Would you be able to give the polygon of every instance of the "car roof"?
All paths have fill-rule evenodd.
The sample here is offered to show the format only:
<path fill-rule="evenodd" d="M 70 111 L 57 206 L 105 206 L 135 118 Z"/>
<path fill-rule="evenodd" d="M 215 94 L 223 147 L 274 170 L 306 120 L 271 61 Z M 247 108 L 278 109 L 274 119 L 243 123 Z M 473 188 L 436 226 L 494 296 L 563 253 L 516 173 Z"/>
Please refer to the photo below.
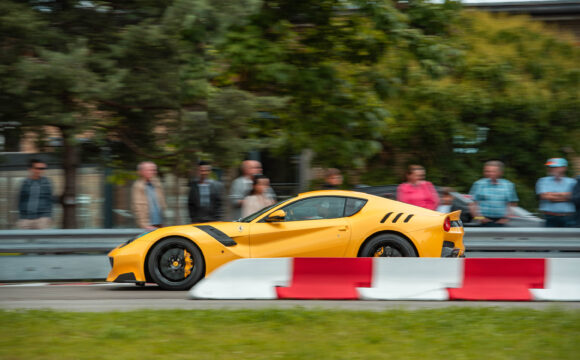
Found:
<path fill-rule="evenodd" d="M 319 196 L 334 196 L 353 197 L 367 199 L 376 198 L 377 196 L 370 194 L 360 192 L 356 191 L 344 190 L 317 190 L 301 193 L 297 197 L 301 198 Z"/>

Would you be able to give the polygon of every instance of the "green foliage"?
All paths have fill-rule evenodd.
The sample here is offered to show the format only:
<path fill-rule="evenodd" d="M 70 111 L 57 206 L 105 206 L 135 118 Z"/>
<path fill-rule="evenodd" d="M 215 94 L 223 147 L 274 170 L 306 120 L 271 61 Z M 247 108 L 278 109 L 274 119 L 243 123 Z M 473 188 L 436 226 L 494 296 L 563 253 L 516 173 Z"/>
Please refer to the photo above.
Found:
<path fill-rule="evenodd" d="M 432 36 L 407 39 L 408 48 L 398 48 L 400 56 L 384 58 L 380 85 L 381 97 L 393 116 L 389 121 L 389 130 L 381 159 L 390 159 L 384 166 L 401 165 L 395 168 L 402 169 L 407 163 L 421 163 L 427 167 L 429 179 L 438 184 L 452 185 L 463 191 L 468 191 L 471 183 L 481 176 L 481 165 L 485 160 L 500 159 L 507 165 L 506 177 L 515 182 L 523 205 L 532 210 L 537 205 L 533 189 L 536 180 L 544 174 L 543 162 L 549 157 L 569 155 L 563 149 L 580 150 L 578 112 L 580 94 L 577 76 L 580 52 L 572 43 L 557 38 L 563 36 L 550 33 L 539 24 L 520 17 L 500 17 L 471 11 L 462 13 L 449 23 L 449 31 L 434 31 Z M 380 166 L 375 163 L 374 170 L 390 180 L 400 178 Z M 390 88 L 388 79 L 401 79 L 395 91 Z M 457 149 L 472 148 L 476 153 L 458 153 Z M 425 43 L 434 45 L 432 52 Z M 374 176 L 370 174 L 365 179 L 371 180 Z"/>
<path fill-rule="evenodd" d="M 363 168 L 367 159 L 380 150 L 389 113 L 382 105 L 378 95 L 369 79 L 376 63 L 385 53 L 391 40 L 378 26 L 384 26 L 386 17 L 392 23 L 399 22 L 391 5 L 384 3 L 380 7 L 366 4 L 365 8 L 371 9 L 378 21 L 374 22 L 365 17 L 365 13 L 349 12 L 349 3 L 328 0 L 319 2 L 299 1 L 265 1 L 261 13 L 253 17 L 252 23 L 232 30 L 217 50 L 227 59 L 227 72 L 217 80 L 229 84 L 233 83 L 242 88 L 251 91 L 263 91 L 280 96 L 289 96 L 290 100 L 283 113 L 275 114 L 280 120 L 279 145 L 296 153 L 307 147 L 314 150 L 319 161 L 330 165 Z"/>
<path fill-rule="evenodd" d="M 292 0 L 196 0 L 70 1 L 46 0 L 29 2 L 3 1 L 0 5 L 0 61 L 2 121 L 20 121 L 24 126 L 37 128 L 48 123 L 66 129 L 71 137 L 89 130 L 96 132 L 95 145 L 112 147 L 111 155 L 102 158 L 115 166 L 131 168 L 140 160 L 151 159 L 183 177 L 199 157 L 210 158 L 225 169 L 236 165 L 248 150 L 267 148 L 294 155 L 306 147 L 314 150 L 319 164 L 347 169 L 355 168 L 367 183 L 398 182 L 407 163 L 421 163 L 427 167 L 429 179 L 439 185 L 452 185 L 465 192 L 480 175 L 485 160 L 499 159 L 507 163 L 506 176 L 516 184 L 525 207 L 534 208 L 533 184 L 544 173 L 541 165 L 546 158 L 580 151 L 580 63 L 578 46 L 527 18 L 500 16 L 461 10 L 459 2 L 449 1 L 439 4 L 418 0 L 397 8 L 392 1 Z"/>

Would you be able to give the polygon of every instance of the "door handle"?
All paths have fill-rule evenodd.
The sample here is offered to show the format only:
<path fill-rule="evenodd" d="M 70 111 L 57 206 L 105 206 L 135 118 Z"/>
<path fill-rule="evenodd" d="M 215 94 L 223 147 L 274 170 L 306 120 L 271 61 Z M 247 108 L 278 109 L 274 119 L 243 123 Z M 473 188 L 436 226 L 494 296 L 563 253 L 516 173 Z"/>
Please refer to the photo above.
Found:
<path fill-rule="evenodd" d="M 348 226 L 346 225 L 342 226 L 337 229 L 340 231 L 346 231 L 348 230 Z"/>

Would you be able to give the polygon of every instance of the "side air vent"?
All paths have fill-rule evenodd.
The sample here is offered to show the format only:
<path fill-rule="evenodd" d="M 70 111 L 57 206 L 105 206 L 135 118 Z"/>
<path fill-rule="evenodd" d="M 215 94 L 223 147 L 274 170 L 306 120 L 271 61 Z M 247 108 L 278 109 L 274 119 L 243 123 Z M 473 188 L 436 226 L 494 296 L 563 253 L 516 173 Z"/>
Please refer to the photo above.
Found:
<path fill-rule="evenodd" d="M 400 213 L 396 215 L 394 219 L 393 217 L 392 223 L 396 223 L 398 220 L 403 214 L 404 213 Z"/>
<path fill-rule="evenodd" d="M 230 237 L 218 229 L 212 226 L 208 225 L 197 225 L 196 227 L 202 230 L 211 236 L 225 246 L 229 247 L 230 246 L 234 246 L 238 244 Z"/>
<path fill-rule="evenodd" d="M 393 214 L 393 212 L 389 212 L 384 216 L 380 222 L 381 223 L 385 223 Z M 406 214 L 402 213 L 399 213 L 392 219 L 392 223 L 397 223 L 398 220 L 404 215 Z M 414 215 L 415 214 L 409 214 L 405 217 L 404 222 L 405 223 L 409 222 Z"/>
<path fill-rule="evenodd" d="M 394 212 L 390 212 L 386 214 L 383 218 L 380 223 L 384 223 L 393 213 Z"/>

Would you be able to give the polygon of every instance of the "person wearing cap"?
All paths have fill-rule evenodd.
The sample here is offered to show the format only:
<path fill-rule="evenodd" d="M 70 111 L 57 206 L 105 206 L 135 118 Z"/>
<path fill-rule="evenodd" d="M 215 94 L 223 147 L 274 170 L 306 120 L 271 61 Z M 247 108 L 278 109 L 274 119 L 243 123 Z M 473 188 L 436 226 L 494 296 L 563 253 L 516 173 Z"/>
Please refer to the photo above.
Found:
<path fill-rule="evenodd" d="M 512 207 L 516 206 L 519 200 L 516 193 L 514 184 L 510 181 L 506 179 L 502 179 L 504 165 L 501 161 L 493 160 L 485 163 L 483 168 L 484 178 L 480 179 L 473 184 L 469 193 L 472 197 L 473 201 L 470 205 L 470 211 L 473 219 L 479 222 L 480 226 L 487 227 L 501 227 L 508 223 L 512 212 Z"/>
<path fill-rule="evenodd" d="M 572 201 L 572 190 L 576 184 L 576 180 L 565 176 L 568 164 L 565 158 L 550 158 L 545 164 L 548 168 L 549 176 L 541 178 L 536 182 L 536 192 L 540 200 L 539 210 L 543 213 L 546 221 L 546 227 L 570 227 L 574 226 L 575 220 L 575 207 Z"/>

